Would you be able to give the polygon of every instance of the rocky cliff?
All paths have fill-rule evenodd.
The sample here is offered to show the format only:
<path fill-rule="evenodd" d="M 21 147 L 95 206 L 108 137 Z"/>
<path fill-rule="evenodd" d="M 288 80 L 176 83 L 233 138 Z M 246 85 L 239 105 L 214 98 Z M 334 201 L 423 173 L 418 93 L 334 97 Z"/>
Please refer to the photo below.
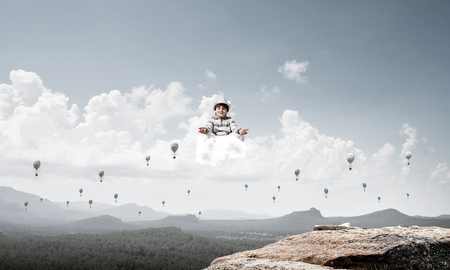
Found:
<path fill-rule="evenodd" d="M 207 269 L 211 270 L 225 269 L 229 270 L 238 269 L 380 269 L 450 269 L 450 230 L 438 227 L 429 227 L 407 226 L 387 227 L 379 229 L 365 229 L 347 226 L 335 226 L 325 225 L 315 227 L 314 231 L 286 238 L 280 241 L 257 250 L 247 251 L 215 259 Z"/>

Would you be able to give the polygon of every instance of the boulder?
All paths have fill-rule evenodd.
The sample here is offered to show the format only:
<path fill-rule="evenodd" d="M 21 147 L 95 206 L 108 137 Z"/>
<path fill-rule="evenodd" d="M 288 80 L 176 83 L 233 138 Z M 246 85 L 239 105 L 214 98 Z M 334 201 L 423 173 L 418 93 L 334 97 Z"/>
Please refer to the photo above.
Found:
<path fill-rule="evenodd" d="M 316 226 L 315 231 L 289 237 L 277 242 L 256 250 L 246 251 L 215 259 L 207 269 L 226 269 L 230 270 L 237 269 L 450 269 L 450 229 L 435 227 L 401 226 L 373 229 L 366 229 L 348 226 L 324 226 Z"/>

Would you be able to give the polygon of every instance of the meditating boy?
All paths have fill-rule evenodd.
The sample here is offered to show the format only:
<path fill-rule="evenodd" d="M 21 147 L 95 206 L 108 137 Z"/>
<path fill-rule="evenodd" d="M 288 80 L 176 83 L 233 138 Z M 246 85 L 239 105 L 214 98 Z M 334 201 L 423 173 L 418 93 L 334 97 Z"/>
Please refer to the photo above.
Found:
<path fill-rule="evenodd" d="M 242 141 L 244 141 L 244 135 L 248 134 L 248 129 L 239 128 L 231 117 L 227 116 L 227 114 L 231 108 L 231 104 L 228 103 L 225 98 L 221 97 L 214 105 L 215 116 L 210 119 L 204 127 L 200 127 L 199 130 L 200 133 L 205 134 L 209 137 L 213 138 L 216 136 L 222 136 L 233 135 L 237 137 Z"/>

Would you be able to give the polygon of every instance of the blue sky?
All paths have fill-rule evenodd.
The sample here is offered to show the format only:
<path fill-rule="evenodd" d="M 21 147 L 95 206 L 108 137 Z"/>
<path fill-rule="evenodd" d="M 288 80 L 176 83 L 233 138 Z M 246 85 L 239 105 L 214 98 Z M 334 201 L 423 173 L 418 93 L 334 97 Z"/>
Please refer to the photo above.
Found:
<path fill-rule="evenodd" d="M 30 161 L 46 155 L 47 162 L 75 171 L 79 180 L 74 180 L 68 173 L 54 172 L 54 178 L 64 175 L 67 182 L 57 183 L 62 188 L 72 189 L 72 180 L 92 184 L 82 162 L 63 157 L 69 153 L 86 160 L 108 157 L 97 162 L 88 162 L 96 172 L 98 167 L 118 167 L 111 153 L 125 149 L 130 156 L 158 151 L 158 147 L 175 140 L 194 143 L 195 125 L 199 125 L 213 113 L 203 108 L 216 94 L 223 93 L 233 104 L 233 116 L 241 127 L 250 128 L 246 143 L 250 148 L 246 157 L 222 161 L 217 167 L 187 163 L 173 167 L 154 167 L 152 176 L 161 189 L 183 186 L 193 181 L 204 187 L 234 190 L 227 182 L 238 185 L 247 178 L 258 186 L 278 181 L 279 176 L 298 167 L 306 172 L 304 182 L 312 190 L 330 189 L 329 199 L 336 188 L 352 187 L 354 182 L 370 181 L 369 187 L 379 185 L 379 194 L 388 186 L 402 193 L 408 187 L 421 194 L 417 204 L 403 205 L 403 200 L 384 204 L 408 214 L 435 215 L 449 213 L 450 162 L 448 136 L 450 132 L 450 31 L 450 4 L 446 1 L 169 1 L 66 1 L 1 1 L 0 9 L 5 11 L 0 20 L 1 43 L 0 48 L 0 79 L 3 94 L 17 91 L 16 100 L 4 98 L 2 124 L 3 152 L 8 150 L 7 141 L 11 138 L 19 139 L 20 150 L 15 157 L 2 155 L 2 161 L 28 167 Z M 264 209 L 259 201 L 245 207 L 229 202 L 213 201 L 203 198 L 195 207 L 219 207 L 278 215 L 315 206 L 328 215 L 360 214 L 379 209 L 378 203 L 366 208 L 355 206 L 351 198 L 327 206 L 319 193 L 294 206 L 298 195 L 294 192 L 286 197 L 291 202 L 278 209 Z M 37 190 L 50 199 L 66 201 L 50 188 L 54 183 L 43 159 L 42 179 L 14 181 L 14 173 L 0 177 L 0 184 L 31 192 Z M 333 166 L 345 166 L 345 154 L 349 151 L 359 151 L 354 166 L 361 159 L 361 175 L 349 177 Z M 31 137 L 16 135 L 34 131 L 19 118 L 21 111 L 32 122 L 42 112 L 49 118 L 33 127 L 39 130 Z M 116 140 L 100 148 L 94 139 L 101 132 L 118 134 Z M 134 173 L 123 169 L 110 183 L 112 189 L 126 189 L 118 183 Z M 52 137 L 62 150 L 49 155 L 47 148 L 37 146 Z M 324 149 L 332 149 L 336 155 L 343 153 L 342 160 L 323 165 L 327 158 Z M 406 150 L 413 151 L 412 168 L 403 169 L 401 159 Z M 64 95 L 68 100 L 53 96 L 38 104 L 36 98 L 47 91 Z M 185 174 L 187 183 L 166 179 L 168 173 Z M 386 171 L 380 169 L 383 154 L 394 158 Z M 103 126 L 91 121 L 95 115 L 112 119 Z M 100 152 L 83 155 L 81 141 Z M 130 125 L 130 119 L 140 119 L 146 130 Z M 266 172 L 255 163 L 279 164 Z M 104 104 L 119 97 L 124 100 L 113 108 Z M 320 136 L 310 137 L 304 132 L 308 125 Z M 195 178 L 198 172 L 211 175 L 214 180 Z M 196 211 L 181 207 L 172 209 L 174 213 Z M 254 193 L 255 198 L 265 198 L 264 190 Z M 234 172 L 233 176 L 222 177 L 229 169 Z M 161 111 L 142 110 L 148 105 Z M 54 98 L 65 104 L 56 108 Z M 66 115 L 65 120 L 56 119 L 56 115 Z M 97 199 L 107 203 L 107 196 Z M 245 169 L 235 166 L 247 163 Z M 154 101 L 145 104 L 146 97 Z M 136 203 L 148 203 L 143 198 Z M 26 109 L 12 111 L 19 106 Z M 127 115 L 122 119 L 114 116 Z"/>

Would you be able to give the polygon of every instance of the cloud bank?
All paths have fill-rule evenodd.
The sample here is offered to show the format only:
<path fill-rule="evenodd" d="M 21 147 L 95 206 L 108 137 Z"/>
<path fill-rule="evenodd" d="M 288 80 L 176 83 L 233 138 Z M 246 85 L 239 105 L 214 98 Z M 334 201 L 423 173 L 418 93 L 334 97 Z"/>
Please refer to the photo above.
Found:
<path fill-rule="evenodd" d="M 285 196 L 293 200 L 301 195 L 308 199 L 308 203 L 316 202 L 318 196 L 312 189 L 322 193 L 324 188 L 330 188 L 329 199 L 342 193 L 342 203 L 351 203 L 351 190 L 360 188 L 363 181 L 368 184 L 368 191 L 402 190 L 406 185 L 421 192 L 424 179 L 431 185 L 447 186 L 450 180 L 450 173 L 447 163 L 441 161 L 431 165 L 421 156 L 433 154 L 426 139 L 419 140 L 419 132 L 408 124 L 402 126 L 400 135 L 405 137 L 404 143 L 397 146 L 387 142 L 375 153 L 369 156 L 351 140 L 344 140 L 323 134 L 294 110 L 285 110 L 279 118 L 279 135 L 268 134 L 256 137 L 247 134 L 244 143 L 234 138 L 219 138 L 213 141 L 198 133 L 198 128 L 204 125 L 213 114 L 212 106 L 218 95 L 204 96 L 199 104 L 194 104 L 180 82 L 172 82 L 164 89 L 143 86 L 132 88 L 128 93 L 115 90 L 92 97 L 82 111 L 76 104 L 69 104 L 69 98 L 63 94 L 47 89 L 36 73 L 19 70 L 10 72 L 10 84 L 0 84 L 0 161 L 8 165 L 3 171 L 0 180 L 1 185 L 15 185 L 23 182 L 36 188 L 40 185 L 65 187 L 73 184 L 76 191 L 80 182 L 88 186 L 98 181 L 96 175 L 99 169 L 105 170 L 106 181 L 103 186 L 114 185 L 125 190 L 134 182 L 149 188 L 141 188 L 137 193 L 147 191 L 156 198 L 161 195 L 149 187 L 165 188 L 173 192 L 180 188 L 180 183 L 190 187 L 195 195 L 194 185 L 205 194 L 212 190 L 235 191 L 235 185 L 242 186 L 245 182 L 253 188 L 246 193 L 259 189 L 259 195 L 247 207 L 256 207 L 262 197 L 272 198 L 272 191 L 267 191 L 264 187 L 278 185 L 281 181 Z M 177 139 L 166 139 L 170 131 L 166 126 L 172 121 L 179 121 L 178 128 L 186 133 Z M 32 174 L 31 164 L 36 159 L 42 160 L 42 178 L 29 178 Z M 228 203 L 226 194 L 216 194 L 209 198 L 212 207 L 223 207 L 222 203 Z M 171 142 L 179 143 L 178 157 L 173 160 L 170 149 Z M 300 191 L 288 186 L 296 183 L 294 172 L 297 168 L 301 170 L 298 186 Z M 354 153 L 353 171 L 348 170 L 347 153 Z M 411 165 L 406 165 L 405 151 L 413 151 Z M 286 211 L 296 210 L 296 204 L 284 206 Z M 145 154 L 151 155 L 150 166 L 146 167 Z M 307 208 L 313 206 L 321 207 L 318 201 L 316 205 L 308 204 Z M 230 112 L 231 117 L 238 118 L 234 113 Z M 138 195 L 129 196 L 138 200 Z M 150 195 L 141 193 L 146 198 Z"/>

